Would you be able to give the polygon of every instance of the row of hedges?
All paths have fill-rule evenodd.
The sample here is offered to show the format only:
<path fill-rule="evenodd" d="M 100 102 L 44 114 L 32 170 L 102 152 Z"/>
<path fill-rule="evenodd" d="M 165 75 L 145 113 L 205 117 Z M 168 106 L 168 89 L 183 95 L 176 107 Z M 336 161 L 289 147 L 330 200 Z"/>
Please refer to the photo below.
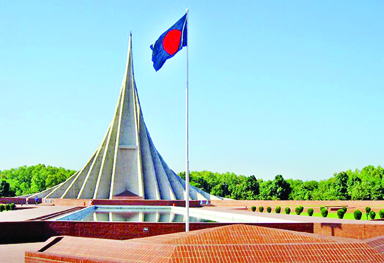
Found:
<path fill-rule="evenodd" d="M 2 204 L 0 206 L 0 212 L 14 210 L 16 209 L 16 205 L 13 203 L 9 204 L 4 204 L 6 205 Z"/>
<path fill-rule="evenodd" d="M 376 212 L 372 211 L 370 207 L 366 207 L 365 210 L 367 218 L 368 220 L 368 217 L 372 220 L 376 218 Z M 343 208 L 337 211 L 337 215 L 339 219 L 343 219 L 345 214 L 347 211 L 347 207 L 344 206 Z M 355 219 L 357 220 L 361 220 L 362 216 L 363 213 L 359 210 L 355 210 L 353 214 Z M 324 206 L 320 207 L 321 214 L 324 218 L 328 216 L 328 211 Z M 299 206 L 295 208 L 295 214 L 300 215 L 304 210 L 303 206 Z M 308 207 L 307 212 L 309 216 L 313 216 L 314 210 L 313 208 L 309 208 Z M 379 211 L 379 215 L 380 219 L 384 219 L 384 209 Z M 281 208 L 282 207 L 278 206 L 275 208 L 275 212 L 279 214 L 281 212 Z M 290 214 L 291 210 L 288 206 L 284 209 L 286 214 Z M 259 205 L 258 210 L 258 211 L 262 213 L 264 211 L 264 207 Z M 271 214 L 272 209 L 271 207 L 267 207 L 267 212 Z M 252 206 L 251 209 L 254 213 L 256 210 L 256 206 Z"/>

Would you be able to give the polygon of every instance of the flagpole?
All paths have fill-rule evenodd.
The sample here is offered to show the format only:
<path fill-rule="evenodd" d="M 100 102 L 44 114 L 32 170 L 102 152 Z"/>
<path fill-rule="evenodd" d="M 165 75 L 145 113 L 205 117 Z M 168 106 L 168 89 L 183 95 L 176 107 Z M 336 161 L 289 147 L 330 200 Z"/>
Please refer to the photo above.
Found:
<path fill-rule="evenodd" d="M 189 232 L 189 124 L 188 122 L 189 118 L 189 114 L 188 110 L 189 106 L 189 93 L 188 89 L 189 83 L 189 68 L 188 55 L 189 43 L 187 43 L 186 54 L 186 199 L 185 204 L 186 210 L 185 231 L 185 232 Z M 187 27 L 189 27 L 188 22 L 188 13 L 189 11 L 187 7 L 186 11 L 187 15 L 186 19 Z M 188 28 L 187 30 L 187 42 L 188 40 Z"/>

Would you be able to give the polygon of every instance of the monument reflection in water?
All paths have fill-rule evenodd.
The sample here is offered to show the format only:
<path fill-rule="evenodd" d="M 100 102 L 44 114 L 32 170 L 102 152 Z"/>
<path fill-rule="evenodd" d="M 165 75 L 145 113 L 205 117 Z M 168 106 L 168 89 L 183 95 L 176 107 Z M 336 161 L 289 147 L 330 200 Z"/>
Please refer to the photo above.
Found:
<path fill-rule="evenodd" d="M 169 212 L 95 212 L 87 215 L 80 221 L 85 221 L 116 222 L 185 222 L 184 214 L 175 214 L 169 211 Z M 212 222 L 212 221 L 205 219 L 193 217 L 190 217 L 190 222 Z"/>
<path fill-rule="evenodd" d="M 185 222 L 185 216 L 182 210 L 168 207 L 145 207 L 135 208 L 131 207 L 97 206 L 93 206 L 82 210 L 66 216 L 56 219 L 59 221 L 74 221 L 97 222 L 167 222 Z M 189 217 L 190 222 L 214 222 L 214 221 L 194 216 Z"/>

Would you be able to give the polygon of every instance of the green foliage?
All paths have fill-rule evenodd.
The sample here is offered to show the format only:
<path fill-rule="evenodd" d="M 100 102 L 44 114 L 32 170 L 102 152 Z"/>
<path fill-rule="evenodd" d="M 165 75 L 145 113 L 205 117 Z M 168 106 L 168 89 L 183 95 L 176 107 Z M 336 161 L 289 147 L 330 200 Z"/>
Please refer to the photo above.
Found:
<path fill-rule="evenodd" d="M 328 215 L 328 210 L 326 209 L 322 209 L 321 212 L 322 217 L 326 218 Z"/>
<path fill-rule="evenodd" d="M 259 206 L 258 210 L 260 210 L 258 211 L 262 213 L 264 211 L 264 207 L 263 206 Z"/>
<path fill-rule="evenodd" d="M 277 175 L 273 181 L 269 181 L 271 180 L 261 182 L 260 186 L 260 190 L 259 199 L 264 200 L 288 200 L 290 192 L 292 190 L 289 183 L 284 179 L 282 175 Z"/>
<path fill-rule="evenodd" d="M 369 207 L 365 207 L 366 217 L 368 221 L 369 214 L 371 210 L 371 208 Z"/>
<path fill-rule="evenodd" d="M 335 181 L 333 186 L 336 191 L 338 194 L 338 200 L 344 200 L 349 199 L 348 192 L 348 184 L 347 186 L 348 180 L 348 174 L 345 172 L 339 172 L 335 177 Z"/>
<path fill-rule="evenodd" d="M 384 177 L 384 167 L 365 166 L 361 171 L 357 170 L 353 171 L 349 170 L 345 172 L 339 172 L 329 179 L 320 181 L 317 188 L 312 191 L 312 200 L 383 200 L 384 196 L 384 188 L 382 184 Z"/>
<path fill-rule="evenodd" d="M 369 212 L 369 218 L 370 216 L 371 220 L 375 219 L 376 215 L 376 212 L 372 211 Z"/>
<path fill-rule="evenodd" d="M 257 179 L 253 175 L 249 176 L 237 175 L 233 173 L 215 173 L 208 171 L 202 171 L 200 172 L 194 171 L 190 173 L 190 184 L 207 192 L 217 196 L 239 200 L 254 200 L 258 199 L 259 191 L 259 183 Z M 178 173 L 178 175 L 185 180 L 185 172 Z"/>
<path fill-rule="evenodd" d="M 190 184 L 207 192 L 219 196 L 239 200 L 333 200 L 384 200 L 384 167 L 365 166 L 362 170 L 351 170 L 335 173 L 334 176 L 326 180 L 316 181 L 305 181 L 289 179 L 285 180 L 282 175 L 278 175 L 272 180 L 268 180 L 256 179 L 254 175 L 249 176 L 237 175 L 233 173 L 214 173 L 209 171 L 193 172 L 190 173 Z M 0 171 L 0 197 L 10 197 L 31 194 L 42 191 L 64 181 L 76 171 L 39 164 L 34 166 L 24 166 L 14 169 Z M 185 180 L 185 173 L 183 172 L 178 174 Z"/>
<path fill-rule="evenodd" d="M 347 208 L 348 207 L 344 206 L 342 208 L 345 214 L 347 212 Z"/>
<path fill-rule="evenodd" d="M 15 210 L 16 209 L 16 205 L 13 203 L 11 203 L 10 206 L 10 210 Z"/>
<path fill-rule="evenodd" d="M 252 206 L 251 208 L 252 212 L 255 212 L 256 210 L 256 206 Z"/>
<path fill-rule="evenodd" d="M 291 209 L 288 207 L 285 208 L 285 213 L 289 215 L 291 213 Z"/>
<path fill-rule="evenodd" d="M 10 197 L 14 196 L 14 193 L 10 190 L 10 186 L 9 183 L 4 180 L 2 182 L 1 180 L 0 187 L 0 197 Z M 1 171 L 0 173 L 1 175 Z"/>
<path fill-rule="evenodd" d="M 275 209 L 275 213 L 279 214 L 281 211 L 281 207 L 279 206 L 278 205 Z"/>
<path fill-rule="evenodd" d="M 318 182 L 313 180 L 311 181 L 307 181 L 303 182 L 302 180 L 298 180 L 288 179 L 287 181 L 290 185 L 292 189 L 290 194 L 289 197 L 290 200 L 312 200 L 313 198 L 313 191 L 318 188 Z"/>
<path fill-rule="evenodd" d="M 300 206 L 295 208 L 295 212 L 298 216 L 299 215 L 303 212 L 304 209 L 303 206 Z"/>
<path fill-rule="evenodd" d="M 5 207 L 2 203 L 0 206 L 0 212 L 3 212 L 5 209 Z"/>
<path fill-rule="evenodd" d="M 267 212 L 270 213 L 271 213 L 272 209 L 271 207 L 267 207 Z"/>
<path fill-rule="evenodd" d="M 0 179 L 2 182 L 0 185 L 0 196 L 8 196 L 12 197 L 40 192 L 55 185 L 64 181 L 76 171 L 39 164 L 34 166 L 22 166 L 18 168 L 13 168 L 9 170 L 0 171 Z"/>
<path fill-rule="evenodd" d="M 233 173 L 215 173 L 207 171 L 195 172 L 190 172 L 190 184 L 211 194 L 233 199 L 242 200 L 336 200 L 384 200 L 384 167 L 365 166 L 362 170 L 354 170 L 342 171 L 334 174 L 331 178 L 319 181 L 306 181 L 289 179 L 285 180 L 282 175 L 278 175 L 272 180 L 268 180 L 256 179 L 254 175 L 250 176 L 237 175 Z M 37 176 L 34 181 L 34 185 L 41 187 L 43 184 Z M 185 180 L 185 173 L 183 172 L 178 174 Z M 25 182 L 21 181 L 19 185 L 22 186 L 21 183 L 28 185 L 28 181 Z M 12 183 L 10 191 L 13 189 Z"/>
<path fill-rule="evenodd" d="M 312 216 L 314 212 L 314 209 L 312 208 L 308 208 L 307 212 L 309 216 Z"/>
<path fill-rule="evenodd" d="M 361 220 L 362 216 L 362 212 L 359 210 L 355 210 L 353 214 L 355 219 L 357 220 Z"/>
<path fill-rule="evenodd" d="M 339 209 L 337 212 L 337 215 L 339 219 L 343 219 L 345 214 L 345 211 L 343 209 Z"/>
<path fill-rule="evenodd" d="M 5 204 L 5 210 L 8 211 L 10 210 L 10 204 Z"/>
<path fill-rule="evenodd" d="M 379 212 L 379 216 L 381 220 L 382 219 L 384 218 L 384 210 L 380 210 Z"/>

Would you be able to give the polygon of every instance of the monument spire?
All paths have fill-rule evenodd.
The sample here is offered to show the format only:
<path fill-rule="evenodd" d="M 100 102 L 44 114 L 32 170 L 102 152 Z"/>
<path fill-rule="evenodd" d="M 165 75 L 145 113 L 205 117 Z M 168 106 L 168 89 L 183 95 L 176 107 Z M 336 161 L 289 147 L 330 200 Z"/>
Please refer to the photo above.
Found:
<path fill-rule="evenodd" d="M 130 34 L 128 48 L 128 52 L 125 72 L 118 100 L 113 118 L 101 143 L 92 156 L 82 169 L 77 172 L 66 181 L 54 187 L 34 195 L 43 198 L 107 199 L 120 198 L 125 196 L 156 200 L 184 200 L 186 195 L 185 182 L 170 169 L 156 149 L 147 129 L 143 118 L 134 76 L 132 49 L 132 34 Z M 217 199 L 218 198 L 194 187 L 190 187 L 189 192 L 190 199 L 195 200 Z"/>

